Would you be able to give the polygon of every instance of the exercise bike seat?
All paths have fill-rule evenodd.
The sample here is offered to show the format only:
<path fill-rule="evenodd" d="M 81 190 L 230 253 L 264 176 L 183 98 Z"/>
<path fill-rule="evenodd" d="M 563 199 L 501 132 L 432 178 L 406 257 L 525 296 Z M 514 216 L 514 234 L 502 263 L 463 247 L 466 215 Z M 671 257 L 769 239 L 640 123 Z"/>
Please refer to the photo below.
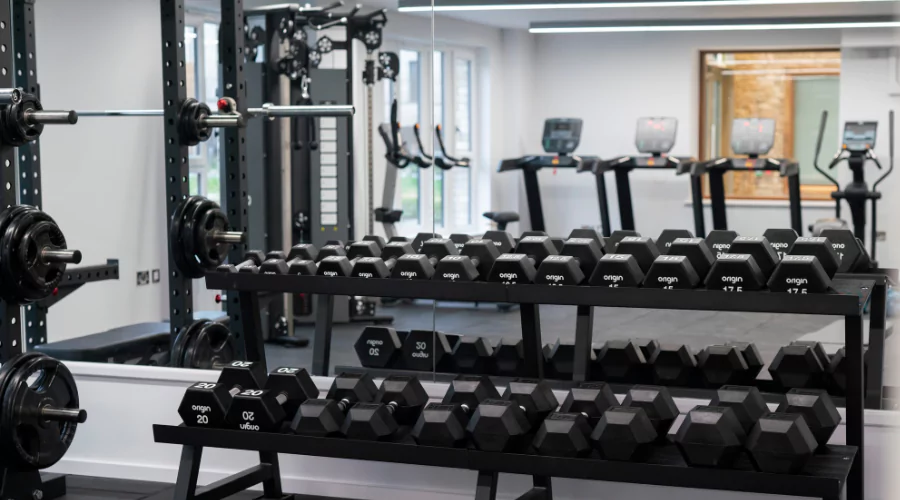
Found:
<path fill-rule="evenodd" d="M 375 221 L 385 223 L 396 223 L 400 221 L 402 217 L 403 211 L 386 208 L 374 208 Z"/>
<path fill-rule="evenodd" d="M 136 359 L 149 359 L 150 355 L 168 351 L 170 340 L 170 324 L 166 322 L 148 322 L 118 327 L 102 332 L 36 346 L 36 350 L 57 359 L 69 361 L 108 362 L 122 363 Z"/>
<path fill-rule="evenodd" d="M 507 224 L 511 222 L 516 222 L 520 220 L 518 213 L 514 212 L 504 211 L 499 212 L 487 212 L 483 213 L 484 217 L 498 224 Z"/>

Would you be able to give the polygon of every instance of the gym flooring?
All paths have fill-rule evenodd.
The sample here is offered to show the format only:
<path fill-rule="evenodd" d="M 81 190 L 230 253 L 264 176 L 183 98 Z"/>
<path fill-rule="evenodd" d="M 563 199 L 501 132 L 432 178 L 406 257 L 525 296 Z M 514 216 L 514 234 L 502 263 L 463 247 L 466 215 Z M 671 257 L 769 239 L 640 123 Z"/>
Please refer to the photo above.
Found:
<path fill-rule="evenodd" d="M 594 343 L 601 343 L 613 339 L 644 338 L 657 339 L 660 343 L 687 344 L 696 351 L 709 345 L 735 341 L 754 342 L 768 363 L 781 347 L 799 339 L 822 341 L 828 354 L 837 351 L 843 343 L 843 318 L 834 316 L 643 309 L 594 307 Z M 417 301 L 413 303 L 379 307 L 378 314 L 394 316 L 393 327 L 399 330 L 434 328 L 445 333 L 488 337 L 495 342 L 502 338 L 521 338 L 520 317 L 518 307 L 506 312 L 499 312 L 495 304 L 439 303 L 436 308 L 432 301 Z M 541 305 L 540 310 L 543 344 L 554 343 L 557 338 L 574 341 L 576 307 Z M 331 374 L 337 366 L 360 366 L 353 345 L 366 323 L 335 323 L 331 347 Z M 266 349 L 269 366 L 312 366 L 312 347 L 298 349 L 268 344 Z M 297 337 L 312 339 L 314 327 L 303 325 L 295 328 Z M 900 374 L 888 372 L 884 378 L 888 385 L 899 386 Z M 888 342 L 888 357 L 892 349 L 893 342 Z M 869 331 L 866 323 L 864 332 Z"/>

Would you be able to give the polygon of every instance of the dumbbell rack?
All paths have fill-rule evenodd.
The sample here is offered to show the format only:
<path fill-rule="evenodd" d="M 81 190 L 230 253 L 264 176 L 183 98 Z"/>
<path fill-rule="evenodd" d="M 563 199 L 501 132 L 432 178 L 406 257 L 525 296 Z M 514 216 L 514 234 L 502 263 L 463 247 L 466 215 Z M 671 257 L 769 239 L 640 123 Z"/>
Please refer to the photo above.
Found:
<path fill-rule="evenodd" d="M 844 316 L 847 359 L 846 446 L 830 446 L 828 453 L 818 455 L 801 475 L 774 475 L 755 472 L 748 468 L 710 472 L 706 470 L 687 467 L 674 449 L 661 447 L 648 463 L 611 462 L 598 459 L 562 459 L 510 453 L 497 454 L 464 449 L 445 449 L 397 443 L 351 441 L 347 440 L 158 425 L 154 426 L 155 441 L 184 445 L 175 499 L 203 498 L 217 499 L 262 482 L 266 498 L 283 498 L 277 453 L 366 460 L 479 470 L 476 499 L 494 499 L 498 472 L 533 475 L 535 488 L 543 490 L 543 498 L 552 498 L 549 477 L 591 479 L 697 488 L 731 490 L 839 499 L 846 483 L 848 500 L 863 500 L 864 412 L 863 311 L 875 294 L 877 280 L 871 276 L 841 276 L 833 281 L 833 293 L 800 295 L 765 292 L 732 293 L 707 290 L 668 290 L 633 288 L 569 287 L 426 281 L 377 280 L 335 277 L 210 273 L 205 276 L 208 288 L 240 292 L 247 351 L 255 355 L 249 360 L 265 363 L 258 310 L 251 305 L 257 292 L 312 293 L 324 297 L 339 295 L 356 295 L 443 300 L 519 303 L 521 317 L 526 376 L 539 377 L 543 374 L 539 304 L 577 305 L 576 377 L 587 375 L 594 306 L 830 315 Z M 259 451 L 260 464 L 198 491 L 196 486 L 203 447 Z M 331 329 L 328 321 L 316 328 L 314 359 L 327 368 Z M 871 307 L 883 307 L 884 301 L 878 298 Z M 883 319 L 883 310 L 872 312 Z"/>

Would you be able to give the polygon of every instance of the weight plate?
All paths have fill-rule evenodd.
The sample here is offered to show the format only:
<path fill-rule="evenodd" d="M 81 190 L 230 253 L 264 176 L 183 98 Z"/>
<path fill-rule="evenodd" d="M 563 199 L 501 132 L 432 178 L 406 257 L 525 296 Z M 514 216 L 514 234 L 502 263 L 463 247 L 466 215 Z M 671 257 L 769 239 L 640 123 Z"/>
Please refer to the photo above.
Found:
<path fill-rule="evenodd" d="M 11 273 L 7 276 L 5 272 L 5 261 L 0 260 L 0 296 L 11 300 L 14 296 L 13 279 Z M 10 221 L 19 214 L 27 209 L 28 205 L 15 205 L 7 208 L 0 212 L 0 237 L 1 239 L 6 230 Z"/>
<path fill-rule="evenodd" d="M 43 298 L 42 291 L 29 289 L 25 282 L 24 275 L 29 272 L 24 264 L 29 256 L 21 254 L 22 250 L 20 246 L 29 228 L 40 222 L 53 222 L 52 218 L 48 215 L 33 207 L 23 205 L 23 210 L 20 211 L 8 221 L 6 229 L 0 237 L 0 262 L 2 262 L 2 275 L 5 285 L 4 291 L 10 295 L 6 299 L 11 302 L 23 303 Z"/>
<path fill-rule="evenodd" d="M 30 359 L 41 356 L 45 356 L 43 353 L 32 351 L 19 354 L 15 356 L 1 366 L 0 367 L 0 397 L 1 399 L 8 379 L 8 374 L 18 366 Z M 2 454 L 0 454 L 0 462 L 2 462 Z"/>
<path fill-rule="evenodd" d="M 40 256 L 40 252 L 45 249 L 58 250 L 67 249 L 64 235 L 56 223 L 47 214 L 40 212 L 39 219 L 50 219 L 37 222 L 26 229 L 19 243 L 18 251 L 15 256 L 14 264 L 21 281 L 20 290 L 23 296 L 32 301 L 48 297 L 59 284 L 65 274 L 66 264 L 61 262 L 45 262 Z"/>
<path fill-rule="evenodd" d="M 170 222 L 169 233 L 169 249 L 176 267 L 180 273 L 187 274 L 188 265 L 186 260 L 184 247 L 182 239 L 182 230 L 186 211 L 196 203 L 204 198 L 195 195 L 184 200 L 176 209 L 172 215 Z"/>
<path fill-rule="evenodd" d="M 175 367 L 185 367 L 183 360 L 188 342 L 195 330 L 209 320 L 201 319 L 194 322 L 190 325 L 181 329 L 176 336 L 170 356 L 171 365 Z"/>
<path fill-rule="evenodd" d="M 216 243 L 211 237 L 213 233 L 230 231 L 225 213 L 216 206 L 201 213 L 194 228 L 194 255 L 200 266 L 207 270 L 213 270 L 224 262 L 231 247 L 228 243 Z"/>
<path fill-rule="evenodd" d="M 0 442 L 8 453 L 7 457 L 13 466 L 42 469 L 52 466 L 62 458 L 73 440 L 77 424 L 72 422 L 48 421 L 41 417 L 40 410 L 45 407 L 78 409 L 78 394 L 74 378 L 69 371 L 61 362 L 46 356 L 40 356 L 26 361 L 9 372 L 2 396 L 2 409 L 0 413 Z"/>
<path fill-rule="evenodd" d="M 234 360 L 234 342 L 232 334 L 226 325 L 211 320 L 197 330 L 188 340 L 183 360 L 183 368 L 209 369 L 227 364 Z"/>
<path fill-rule="evenodd" d="M 186 264 L 185 274 L 192 278 L 202 278 L 206 271 L 199 263 L 196 256 L 196 229 L 201 215 L 216 206 L 214 202 L 201 197 L 199 200 L 186 210 L 182 221 L 181 238 Z"/>

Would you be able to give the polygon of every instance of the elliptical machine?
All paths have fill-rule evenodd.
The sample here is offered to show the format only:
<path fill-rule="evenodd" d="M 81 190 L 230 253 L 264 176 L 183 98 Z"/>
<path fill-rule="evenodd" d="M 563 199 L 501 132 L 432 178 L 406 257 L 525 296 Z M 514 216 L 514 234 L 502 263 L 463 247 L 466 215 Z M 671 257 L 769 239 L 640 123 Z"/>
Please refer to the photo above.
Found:
<path fill-rule="evenodd" d="M 403 140 L 400 133 L 400 125 L 397 120 L 398 110 L 398 103 L 395 98 L 392 103 L 390 123 L 384 123 L 379 126 L 378 131 L 385 143 L 387 151 L 385 157 L 390 165 L 386 168 L 383 192 L 382 206 L 374 209 L 374 217 L 376 222 L 381 222 L 388 239 L 396 238 L 397 234 L 395 224 L 400 221 L 404 211 L 392 208 L 396 190 L 398 170 L 405 168 L 412 164 L 419 168 L 427 168 L 432 165 L 423 156 L 411 154 L 408 148 L 408 142 Z"/>
<path fill-rule="evenodd" d="M 877 191 L 877 186 L 893 171 L 894 143 L 894 112 L 890 111 L 888 116 L 889 132 L 889 168 L 881 177 L 876 180 L 870 190 L 865 180 L 865 165 L 867 161 L 872 161 L 880 171 L 884 169 L 874 153 L 877 128 L 877 122 L 845 122 L 841 150 L 835 154 L 828 166 L 829 171 L 845 160 L 853 173 L 853 180 L 842 190 L 838 181 L 818 166 L 818 162 L 828 115 L 827 111 L 823 111 L 817 141 L 814 163 L 814 168 L 838 188 L 830 194 L 835 201 L 835 219 L 820 219 L 809 228 L 815 237 L 825 229 L 847 227 L 846 222 L 841 219 L 841 200 L 846 200 L 850 208 L 854 236 L 865 242 L 866 202 L 872 200 L 872 216 L 871 239 L 869 254 L 874 266 L 876 261 L 877 217 L 877 202 L 881 197 L 881 192 Z"/>

